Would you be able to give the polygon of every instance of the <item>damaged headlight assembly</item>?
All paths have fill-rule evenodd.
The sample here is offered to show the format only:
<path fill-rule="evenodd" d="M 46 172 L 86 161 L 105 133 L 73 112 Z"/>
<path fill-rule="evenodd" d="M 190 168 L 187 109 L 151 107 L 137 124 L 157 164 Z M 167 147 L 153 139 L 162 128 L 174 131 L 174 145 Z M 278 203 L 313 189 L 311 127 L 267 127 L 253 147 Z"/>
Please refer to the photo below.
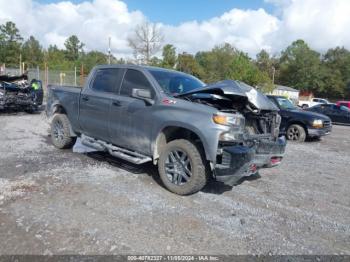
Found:
<path fill-rule="evenodd" d="M 214 123 L 230 127 L 230 129 L 220 134 L 220 141 L 230 141 L 239 139 L 239 137 L 243 132 L 243 131 L 245 124 L 245 119 L 243 116 L 236 114 L 238 115 L 236 115 L 215 114 L 214 114 L 212 119 Z"/>

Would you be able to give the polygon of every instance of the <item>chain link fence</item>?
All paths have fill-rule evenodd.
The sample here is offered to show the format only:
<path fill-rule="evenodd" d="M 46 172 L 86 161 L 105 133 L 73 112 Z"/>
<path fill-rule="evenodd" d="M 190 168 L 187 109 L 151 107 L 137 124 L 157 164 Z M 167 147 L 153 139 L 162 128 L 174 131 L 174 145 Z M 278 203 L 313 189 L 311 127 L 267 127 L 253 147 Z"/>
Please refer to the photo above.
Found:
<path fill-rule="evenodd" d="M 47 89 L 47 85 L 62 85 L 71 86 L 79 88 L 84 85 L 87 77 L 86 75 L 80 75 L 78 68 L 73 68 L 73 70 L 50 70 L 49 68 L 41 69 L 39 67 L 35 68 L 31 68 L 26 70 L 28 77 L 29 83 L 33 79 L 40 80 L 42 81 L 44 93 L 44 101 L 46 101 Z M 6 68 L 0 73 L 10 75 L 21 75 L 23 71 L 18 68 Z"/>

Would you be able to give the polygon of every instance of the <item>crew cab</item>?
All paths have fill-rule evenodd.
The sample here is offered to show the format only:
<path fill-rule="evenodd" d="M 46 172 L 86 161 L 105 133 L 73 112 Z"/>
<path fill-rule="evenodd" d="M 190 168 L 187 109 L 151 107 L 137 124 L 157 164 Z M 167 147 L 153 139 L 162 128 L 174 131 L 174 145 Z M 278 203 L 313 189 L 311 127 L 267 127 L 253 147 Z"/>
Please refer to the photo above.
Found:
<path fill-rule="evenodd" d="M 276 166 L 282 161 L 286 144 L 285 138 L 279 136 L 280 117 L 276 106 L 264 95 L 243 82 L 227 80 L 207 85 L 193 76 L 176 71 L 153 67 L 130 65 L 96 66 L 90 73 L 83 89 L 65 86 L 49 86 L 48 100 L 46 112 L 51 122 L 51 141 L 58 148 L 71 148 L 77 137 L 81 137 L 81 143 L 97 150 L 108 152 L 112 155 L 137 164 L 152 162 L 158 166 L 160 178 L 167 189 L 181 195 L 192 194 L 202 189 L 206 184 L 210 175 L 219 181 L 232 186 L 241 178 L 255 173 L 261 168 Z"/>
<path fill-rule="evenodd" d="M 280 129 L 280 133 L 285 135 L 288 140 L 292 140 L 300 142 L 304 142 L 307 137 L 311 137 L 318 138 L 330 134 L 332 128 L 332 124 L 331 119 L 327 116 L 320 114 L 312 112 L 308 112 L 297 107 L 288 99 L 282 96 L 277 96 L 269 95 L 268 97 L 280 110 L 279 112 L 282 118 Z"/>

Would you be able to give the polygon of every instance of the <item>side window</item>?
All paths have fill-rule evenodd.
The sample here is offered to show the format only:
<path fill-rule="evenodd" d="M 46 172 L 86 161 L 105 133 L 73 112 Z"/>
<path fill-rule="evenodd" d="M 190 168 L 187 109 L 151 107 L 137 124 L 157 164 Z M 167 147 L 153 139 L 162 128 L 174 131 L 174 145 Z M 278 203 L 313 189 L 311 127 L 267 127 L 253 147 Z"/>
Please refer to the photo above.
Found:
<path fill-rule="evenodd" d="M 143 73 L 137 70 L 129 69 L 128 69 L 125 75 L 120 92 L 121 95 L 127 96 L 131 96 L 132 94 L 132 89 L 146 89 L 151 91 L 152 96 L 153 98 L 155 94 L 154 90 L 149 82 Z"/>
<path fill-rule="evenodd" d="M 117 68 L 108 68 L 104 69 L 100 69 L 96 71 L 94 81 L 93 79 L 92 85 L 92 89 L 102 92 L 113 92 L 115 91 L 117 86 L 120 81 L 122 70 Z"/>

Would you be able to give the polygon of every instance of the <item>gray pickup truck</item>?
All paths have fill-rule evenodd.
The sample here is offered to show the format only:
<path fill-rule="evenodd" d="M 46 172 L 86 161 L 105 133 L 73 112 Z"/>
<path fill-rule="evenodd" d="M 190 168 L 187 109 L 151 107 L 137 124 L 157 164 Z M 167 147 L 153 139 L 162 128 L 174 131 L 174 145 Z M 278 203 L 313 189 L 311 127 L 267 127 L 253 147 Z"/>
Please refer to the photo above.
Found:
<path fill-rule="evenodd" d="M 257 173 L 260 168 L 276 166 L 280 163 L 284 154 L 286 143 L 284 137 L 279 137 L 279 127 L 281 119 L 278 113 L 278 109 L 266 96 L 243 82 L 227 80 L 207 85 L 193 76 L 176 71 L 153 67 L 130 65 L 96 66 L 90 74 L 83 89 L 65 86 L 49 86 L 49 90 L 46 113 L 51 122 L 51 138 L 54 145 L 59 149 L 72 147 L 78 136 L 83 144 L 136 164 L 141 164 L 152 161 L 158 167 L 160 178 L 168 190 L 181 195 L 192 194 L 202 189 L 206 184 L 210 176 L 228 185 L 234 185 L 241 177 Z"/>

